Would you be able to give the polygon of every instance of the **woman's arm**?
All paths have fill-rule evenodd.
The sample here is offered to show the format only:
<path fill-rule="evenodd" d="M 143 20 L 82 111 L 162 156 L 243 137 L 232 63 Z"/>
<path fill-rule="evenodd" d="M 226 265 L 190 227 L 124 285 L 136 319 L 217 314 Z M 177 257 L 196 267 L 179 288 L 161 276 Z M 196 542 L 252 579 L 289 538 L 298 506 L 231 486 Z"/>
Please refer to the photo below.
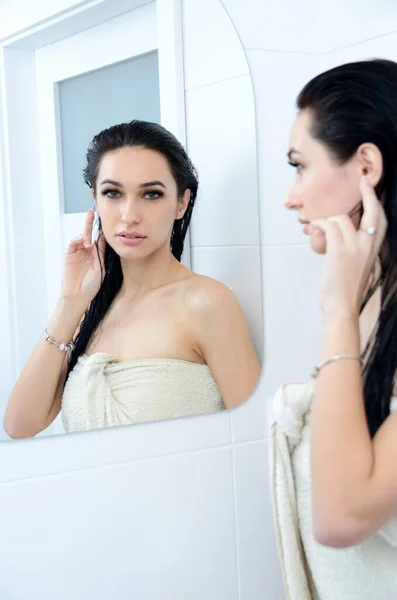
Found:
<path fill-rule="evenodd" d="M 366 419 L 360 362 L 356 360 L 341 360 L 330 363 L 320 370 L 316 383 L 311 423 L 311 467 L 314 535 L 321 544 L 337 547 L 346 547 L 360 542 L 375 532 L 388 520 L 397 515 L 397 414 L 391 415 L 381 427 L 372 441 Z M 322 303 L 324 322 L 321 354 L 319 362 L 340 354 L 360 354 L 359 306 L 368 275 L 377 256 L 386 230 L 386 222 L 380 204 L 371 188 L 363 182 L 362 189 L 365 210 L 361 226 L 364 231 L 356 231 L 348 217 L 338 217 L 315 224 L 326 235 L 327 255 L 322 290 Z M 365 228 L 376 226 L 376 236 L 368 235 Z"/>
<path fill-rule="evenodd" d="M 48 427 L 60 412 L 64 382 L 67 370 L 67 363 L 65 352 L 59 350 L 42 339 L 37 345 L 22 372 L 10 397 L 3 421 L 4 430 L 13 438 L 32 437 Z M 92 232 L 94 220 L 94 212 L 90 209 L 87 213 L 83 234 L 70 241 L 65 255 L 62 293 L 55 312 L 48 326 L 48 334 L 59 343 L 67 343 L 72 340 L 89 304 L 99 291 L 102 281 L 105 247 L 105 239 L 102 234 L 96 243 L 92 243 Z"/>
<path fill-rule="evenodd" d="M 10 397 L 3 420 L 3 427 L 11 438 L 25 438 L 34 436 L 48 427 L 60 412 L 63 389 L 67 368 L 67 360 L 65 352 L 43 340 L 40 340 L 24 368 Z M 72 340 L 85 310 L 81 305 L 61 300 L 48 326 L 48 333 L 59 343 L 67 343 Z"/>
<path fill-rule="evenodd" d="M 397 414 L 390 416 L 371 441 L 367 424 L 363 398 L 361 369 L 359 361 L 345 360 L 332 363 L 321 370 L 317 378 L 311 425 L 311 454 L 314 533 L 318 541 L 326 545 L 341 547 L 353 545 L 370 536 L 388 520 L 397 515 Z M 358 317 L 335 316 L 325 321 L 320 361 L 340 353 L 360 353 Z"/>

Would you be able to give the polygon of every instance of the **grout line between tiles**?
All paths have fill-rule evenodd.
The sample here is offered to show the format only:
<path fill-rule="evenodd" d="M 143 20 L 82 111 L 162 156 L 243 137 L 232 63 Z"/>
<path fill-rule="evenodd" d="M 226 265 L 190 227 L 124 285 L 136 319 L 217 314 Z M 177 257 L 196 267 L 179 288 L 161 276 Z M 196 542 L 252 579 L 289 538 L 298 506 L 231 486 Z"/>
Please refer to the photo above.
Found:
<path fill-rule="evenodd" d="M 252 51 L 268 53 L 295 55 L 315 56 L 319 56 L 319 53 L 315 52 L 298 51 L 292 50 L 286 50 L 266 48 L 246 47 L 245 46 L 245 51 Z"/>
<path fill-rule="evenodd" d="M 351 48 L 371 42 L 385 37 L 389 37 L 397 34 L 397 30 L 392 30 L 392 31 L 361 40 L 337 47 L 331 49 L 323 52 L 319 53 L 320 56 L 325 56 L 333 53 Z"/>
<path fill-rule="evenodd" d="M 56 472 L 47 473 L 34 476 L 22 477 L 18 479 L 11 479 L 0 482 L 0 490 L 4 487 L 8 487 L 22 483 L 70 475 L 77 473 L 81 473 L 109 469 L 116 467 L 131 465 L 135 463 L 142 462 L 152 461 L 180 456 L 209 453 L 213 451 L 231 449 L 236 446 L 246 445 L 265 441 L 268 441 L 268 438 L 258 438 L 258 439 L 222 444 L 215 446 L 190 450 L 171 452 L 160 455 L 145 457 L 141 457 L 124 461 L 118 461 L 107 464 L 98 465 L 80 468 L 71 468 Z"/>
<path fill-rule="evenodd" d="M 238 519 L 237 496 L 236 474 L 235 447 L 232 446 L 231 456 L 232 466 L 233 487 L 234 515 L 234 524 L 235 546 L 236 567 L 238 599 L 241 600 L 241 588 L 240 565 L 239 538 L 238 531 Z"/>
<path fill-rule="evenodd" d="M 185 92 L 188 93 L 205 88 L 216 85 L 226 82 L 235 80 L 240 79 L 246 77 L 250 77 L 250 74 L 247 68 L 247 72 L 232 76 L 221 79 L 204 84 L 191 87 L 185 88 Z"/>
<path fill-rule="evenodd" d="M 387 37 L 389 37 L 397 34 L 397 30 L 393 30 L 378 35 L 339 46 L 323 51 L 311 52 L 295 50 L 287 50 L 267 48 L 249 47 L 244 47 L 245 51 L 252 51 L 268 53 L 301 55 L 317 57 L 322 57 L 341 51 L 352 48 Z"/>

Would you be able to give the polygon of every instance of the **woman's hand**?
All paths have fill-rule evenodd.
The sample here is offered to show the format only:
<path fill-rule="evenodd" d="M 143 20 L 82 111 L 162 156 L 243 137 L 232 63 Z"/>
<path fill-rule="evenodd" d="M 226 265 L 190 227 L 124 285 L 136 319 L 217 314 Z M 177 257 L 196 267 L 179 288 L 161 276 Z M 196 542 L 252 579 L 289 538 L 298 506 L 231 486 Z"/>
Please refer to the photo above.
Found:
<path fill-rule="evenodd" d="M 103 279 L 104 271 L 104 258 L 106 242 L 102 233 L 97 242 L 91 243 L 94 218 L 94 212 L 91 208 L 87 214 L 83 234 L 70 242 L 68 246 L 64 262 L 62 297 L 67 300 L 82 301 L 87 307 L 99 291 Z"/>
<path fill-rule="evenodd" d="M 366 288 L 371 271 L 378 256 L 387 228 L 387 223 L 383 208 L 367 179 L 363 176 L 360 183 L 364 211 L 358 231 L 347 214 L 311 222 L 309 231 L 313 235 L 324 235 L 326 240 L 326 262 L 321 285 L 320 302 L 324 315 L 339 315 L 351 317 L 358 316 L 361 302 Z"/>

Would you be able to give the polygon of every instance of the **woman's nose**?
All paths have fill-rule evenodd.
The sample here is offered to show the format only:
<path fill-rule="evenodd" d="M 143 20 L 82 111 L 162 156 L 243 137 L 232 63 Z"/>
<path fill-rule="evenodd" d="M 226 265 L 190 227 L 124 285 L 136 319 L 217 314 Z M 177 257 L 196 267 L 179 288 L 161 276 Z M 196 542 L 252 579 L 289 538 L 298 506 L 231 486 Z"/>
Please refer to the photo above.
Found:
<path fill-rule="evenodd" d="M 290 210 L 297 209 L 302 207 L 302 203 L 299 200 L 294 194 L 290 192 L 284 204 L 285 208 L 289 209 Z"/>
<path fill-rule="evenodd" d="M 136 224 L 140 223 L 141 219 L 138 203 L 134 200 L 129 200 L 123 205 L 122 211 L 121 220 L 126 223 L 132 224 Z"/>

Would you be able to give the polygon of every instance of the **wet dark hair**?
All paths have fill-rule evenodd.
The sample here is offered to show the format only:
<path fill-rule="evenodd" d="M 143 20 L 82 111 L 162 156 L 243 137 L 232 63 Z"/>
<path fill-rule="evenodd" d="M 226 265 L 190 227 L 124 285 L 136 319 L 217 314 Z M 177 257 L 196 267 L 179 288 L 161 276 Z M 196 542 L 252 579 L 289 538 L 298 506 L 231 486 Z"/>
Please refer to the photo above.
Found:
<path fill-rule="evenodd" d="M 375 190 L 382 202 L 388 223 L 388 228 L 380 253 L 381 275 L 373 284 L 361 306 L 361 311 L 376 289 L 381 285 L 381 308 L 378 322 L 364 351 L 363 380 L 366 417 L 372 438 L 390 413 L 390 404 L 397 368 L 397 63 L 387 60 L 375 59 L 346 64 L 332 69 L 314 78 L 303 88 L 296 101 L 299 110 L 309 109 L 313 118 L 311 132 L 314 138 L 326 146 L 335 160 L 341 164 L 349 160 L 363 143 L 371 143 L 377 146 L 383 158 L 383 174 Z"/>
<path fill-rule="evenodd" d="M 174 221 L 170 244 L 171 253 L 180 262 L 183 251 L 184 242 L 191 218 L 198 190 L 198 175 L 184 148 L 174 135 L 158 124 L 144 121 L 134 120 L 133 121 L 116 125 L 102 131 L 94 137 L 87 150 L 86 159 L 87 163 L 83 172 L 84 180 L 92 190 L 96 190 L 97 178 L 102 158 L 108 152 L 125 147 L 142 147 L 162 154 L 167 161 L 172 174 L 176 182 L 178 199 L 182 198 L 188 188 L 191 193 L 190 200 L 184 215 L 181 219 Z M 67 371 L 66 380 L 76 364 L 78 359 L 85 351 L 105 316 L 121 287 L 123 279 L 120 258 L 110 245 L 106 243 L 102 272 L 103 280 L 99 291 L 88 307 L 75 340 L 75 347 L 70 357 Z M 99 236 L 102 231 L 101 219 L 97 219 Z"/>

